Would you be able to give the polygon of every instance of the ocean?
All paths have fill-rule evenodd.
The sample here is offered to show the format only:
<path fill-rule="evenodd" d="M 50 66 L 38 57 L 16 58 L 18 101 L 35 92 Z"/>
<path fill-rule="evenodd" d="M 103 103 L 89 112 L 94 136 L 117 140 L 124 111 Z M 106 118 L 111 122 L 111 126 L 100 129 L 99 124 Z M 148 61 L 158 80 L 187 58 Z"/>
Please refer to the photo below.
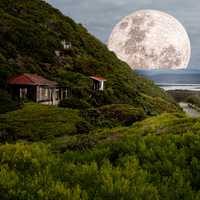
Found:
<path fill-rule="evenodd" d="M 200 91 L 200 70 L 197 70 L 187 69 L 185 70 L 136 70 L 137 73 L 150 79 L 155 82 L 155 84 L 159 86 L 165 90 L 183 90 L 196 91 Z"/>

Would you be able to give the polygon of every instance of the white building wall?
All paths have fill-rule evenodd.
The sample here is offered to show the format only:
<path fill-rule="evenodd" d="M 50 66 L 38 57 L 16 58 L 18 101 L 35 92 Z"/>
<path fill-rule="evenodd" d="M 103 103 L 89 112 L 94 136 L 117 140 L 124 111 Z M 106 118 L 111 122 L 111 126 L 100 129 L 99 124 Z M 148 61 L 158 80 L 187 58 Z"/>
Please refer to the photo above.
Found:
<path fill-rule="evenodd" d="M 100 81 L 100 86 L 99 90 L 102 91 L 104 90 L 104 81 Z"/>

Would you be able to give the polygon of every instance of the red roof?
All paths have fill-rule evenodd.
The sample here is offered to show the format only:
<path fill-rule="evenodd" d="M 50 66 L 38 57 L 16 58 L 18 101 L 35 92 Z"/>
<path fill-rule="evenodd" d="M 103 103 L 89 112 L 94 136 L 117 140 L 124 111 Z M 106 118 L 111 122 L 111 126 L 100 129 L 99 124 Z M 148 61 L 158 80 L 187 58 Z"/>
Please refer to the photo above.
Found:
<path fill-rule="evenodd" d="M 91 76 L 90 78 L 97 81 L 106 81 L 108 80 L 102 77 L 96 76 Z"/>
<path fill-rule="evenodd" d="M 24 74 L 13 77 L 12 77 L 8 80 L 8 84 L 15 85 L 41 85 L 52 86 L 56 86 L 57 84 L 57 82 L 51 81 L 43 77 L 36 74 L 32 74 L 24 73 Z"/>

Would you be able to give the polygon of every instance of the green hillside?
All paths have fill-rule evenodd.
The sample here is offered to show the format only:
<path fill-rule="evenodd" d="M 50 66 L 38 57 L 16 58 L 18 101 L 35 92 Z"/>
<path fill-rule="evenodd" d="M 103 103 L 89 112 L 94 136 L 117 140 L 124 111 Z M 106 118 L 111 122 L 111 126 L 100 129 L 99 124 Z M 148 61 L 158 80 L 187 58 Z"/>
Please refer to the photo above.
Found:
<path fill-rule="evenodd" d="M 72 89 L 72 97 L 76 99 L 81 99 L 89 104 L 89 106 L 99 106 L 107 104 L 129 104 L 141 107 L 147 114 L 158 114 L 165 111 L 171 112 L 177 109 L 176 105 L 171 98 L 170 98 L 150 81 L 144 79 L 135 74 L 126 64 L 118 60 L 112 52 L 108 51 L 107 47 L 94 37 L 88 33 L 86 29 L 81 25 L 76 23 L 68 17 L 64 16 L 61 12 L 40 0 L 0 0 L 0 83 L 1 87 L 5 86 L 6 79 L 13 74 L 18 74 L 24 72 L 37 73 L 51 79 L 57 80 L 59 83 Z M 91 82 L 89 78 L 90 75 L 98 75 L 106 77 L 108 80 L 106 83 L 106 90 L 103 92 L 91 93 Z M 64 40 L 72 46 L 68 49 L 64 49 L 61 43 Z M 60 56 L 55 55 L 55 51 L 60 51 Z"/>
<path fill-rule="evenodd" d="M 187 118 L 184 114 L 164 114 L 156 117 L 152 117 L 136 123 L 128 127 L 122 127 L 99 129 L 92 129 L 89 134 L 88 131 L 80 131 L 84 123 L 88 125 L 77 110 L 59 108 L 55 108 L 33 104 L 27 104 L 23 109 L 15 112 L 11 112 L 0 116 L 0 139 L 2 143 L 0 147 L 0 198 L 4 200 L 16 199 L 37 200 L 52 200 L 56 199 L 63 200 L 102 200 L 106 199 L 111 200 L 156 200 L 181 200 L 185 199 L 198 200 L 200 197 L 200 187 L 199 189 L 200 177 L 199 173 L 200 165 L 200 159 L 199 155 L 200 145 L 200 119 Z M 5 134 L 9 130 L 15 137 L 11 134 Z M 12 142 L 18 140 L 17 144 Z M 30 116 L 32 112 L 32 120 Z"/>
<path fill-rule="evenodd" d="M 23 108 L 18 110 L 14 112 L 7 113 L 3 115 L 0 115 L 0 141 L 4 142 L 20 140 L 33 141 L 51 140 L 57 137 L 67 135 L 71 135 L 80 134 L 84 128 L 84 133 L 90 132 L 89 131 L 92 126 L 81 117 L 79 110 L 58 108 L 53 106 L 48 106 L 37 104 L 26 104 Z"/>

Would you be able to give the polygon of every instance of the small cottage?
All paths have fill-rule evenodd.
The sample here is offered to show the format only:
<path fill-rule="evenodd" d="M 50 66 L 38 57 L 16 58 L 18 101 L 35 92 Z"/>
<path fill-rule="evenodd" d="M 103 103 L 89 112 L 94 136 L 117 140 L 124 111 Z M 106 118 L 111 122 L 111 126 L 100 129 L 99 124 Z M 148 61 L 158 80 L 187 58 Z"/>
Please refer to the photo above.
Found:
<path fill-rule="evenodd" d="M 63 47 L 63 49 L 70 49 L 72 46 L 71 42 L 66 42 L 66 40 L 62 40 L 61 43 Z"/>
<path fill-rule="evenodd" d="M 105 81 L 107 81 L 105 78 L 96 76 L 91 76 L 90 78 L 92 79 L 93 83 L 93 90 L 98 91 L 103 91 L 104 89 L 104 85 Z"/>
<path fill-rule="evenodd" d="M 36 74 L 31 74 L 26 73 L 16 76 L 10 78 L 7 83 L 9 92 L 11 93 L 14 98 L 22 99 L 22 100 L 26 99 L 30 99 L 33 101 L 44 104 L 51 105 L 56 105 L 62 100 L 66 98 L 68 94 L 67 92 L 67 88 L 59 87 L 57 82 L 49 80 L 43 77 Z"/>
<path fill-rule="evenodd" d="M 54 52 L 57 57 L 64 56 L 65 54 L 65 50 L 71 49 L 72 47 L 72 43 L 70 42 L 66 42 L 66 40 L 63 40 L 61 41 L 62 49 L 58 49 L 54 51 Z"/>

